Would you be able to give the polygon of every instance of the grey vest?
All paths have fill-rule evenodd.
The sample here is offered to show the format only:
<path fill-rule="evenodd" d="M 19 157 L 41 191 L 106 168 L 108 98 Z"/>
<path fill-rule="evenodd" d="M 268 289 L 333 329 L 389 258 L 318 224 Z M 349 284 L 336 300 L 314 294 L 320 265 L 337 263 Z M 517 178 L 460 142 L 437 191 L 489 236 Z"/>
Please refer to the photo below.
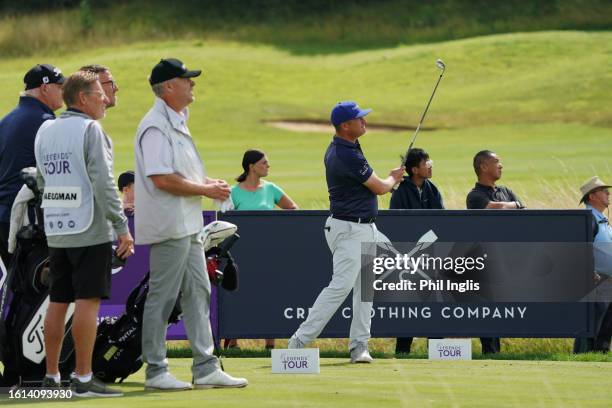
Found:
<path fill-rule="evenodd" d="M 156 98 L 154 106 L 145 116 L 139 126 L 136 136 L 135 145 L 136 159 L 135 182 L 135 239 L 138 244 L 149 244 L 161 242 L 170 239 L 177 239 L 200 232 L 203 226 L 201 196 L 177 196 L 164 191 L 157 188 L 145 173 L 145 160 L 155 160 L 155 158 L 143 157 L 141 142 L 146 131 L 151 128 L 156 128 L 161 131 L 171 147 L 172 151 L 174 173 L 194 182 L 203 183 L 205 179 L 205 170 L 201 159 L 191 136 L 186 129 L 180 129 L 172 123 L 167 106 L 163 100 Z"/>

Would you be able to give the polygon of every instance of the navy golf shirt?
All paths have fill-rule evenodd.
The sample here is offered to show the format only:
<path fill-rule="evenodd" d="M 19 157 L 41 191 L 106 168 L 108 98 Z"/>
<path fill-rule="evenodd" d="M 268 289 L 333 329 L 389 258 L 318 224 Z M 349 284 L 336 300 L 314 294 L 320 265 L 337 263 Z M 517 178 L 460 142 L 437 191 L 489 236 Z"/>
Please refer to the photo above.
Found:
<path fill-rule="evenodd" d="M 353 143 L 335 136 L 326 151 L 324 160 L 330 203 L 330 212 L 335 216 L 370 218 L 377 216 L 378 204 L 376 195 L 369 190 L 363 183 L 372 175 L 373 171 L 362 152 L 359 142 Z"/>
<path fill-rule="evenodd" d="M 17 107 L 0 121 L 0 222 L 9 224 L 11 208 L 17 194 L 24 182 L 21 178 L 20 173 L 23 168 L 35 166 L 34 143 L 37 132 L 44 121 L 55 118 L 53 111 L 46 105 L 35 98 L 27 96 L 21 96 Z"/>

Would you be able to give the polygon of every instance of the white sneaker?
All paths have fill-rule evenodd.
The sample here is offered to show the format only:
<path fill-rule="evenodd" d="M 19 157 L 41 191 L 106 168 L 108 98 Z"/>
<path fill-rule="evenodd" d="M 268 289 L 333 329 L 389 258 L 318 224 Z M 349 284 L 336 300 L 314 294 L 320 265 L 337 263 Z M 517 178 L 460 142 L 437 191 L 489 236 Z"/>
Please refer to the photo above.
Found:
<path fill-rule="evenodd" d="M 355 348 L 350 351 L 351 363 L 370 363 L 374 360 L 369 353 L 368 348 L 366 344 L 358 344 Z"/>
<path fill-rule="evenodd" d="M 220 370 L 217 370 L 204 377 L 199 378 L 194 380 L 194 384 L 195 388 L 201 389 L 214 388 L 240 388 L 248 386 L 248 380 L 244 378 L 237 378 L 233 377 L 226 373 Z"/>
<path fill-rule="evenodd" d="M 145 390 L 160 390 L 169 391 L 188 390 L 192 389 L 192 384 L 187 382 L 180 381 L 168 372 L 166 372 L 153 378 L 145 380 Z"/>
<path fill-rule="evenodd" d="M 305 344 L 295 335 L 293 335 L 290 339 L 288 343 L 288 349 L 300 349 L 305 348 Z"/>

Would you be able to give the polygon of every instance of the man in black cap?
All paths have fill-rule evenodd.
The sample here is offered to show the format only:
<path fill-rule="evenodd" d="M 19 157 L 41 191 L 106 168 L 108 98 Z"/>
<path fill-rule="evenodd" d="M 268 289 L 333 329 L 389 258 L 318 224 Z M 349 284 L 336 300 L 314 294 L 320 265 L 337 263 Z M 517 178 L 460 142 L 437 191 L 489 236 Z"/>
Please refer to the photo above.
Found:
<path fill-rule="evenodd" d="M 0 121 L 0 256 L 7 267 L 10 258 L 7 249 L 11 210 L 15 198 L 24 183 L 21 178 L 20 173 L 23 168 L 35 166 L 34 142 L 38 129 L 44 121 L 55 118 L 54 111 L 62 107 L 62 85 L 65 79 L 59 68 L 49 64 L 38 64 L 29 70 L 24 77 L 25 89 L 21 94 L 18 106 Z"/>
<path fill-rule="evenodd" d="M 200 75 L 200 70 L 189 71 L 178 59 L 162 59 L 152 70 L 149 81 L 156 98 L 153 106 L 140 123 L 136 137 L 135 205 L 139 209 L 135 213 L 135 235 L 138 244 L 150 245 L 150 286 L 144 308 L 142 341 L 143 359 L 147 364 L 145 376 L 145 389 L 162 390 L 177 390 L 195 388 L 238 388 L 248 385 L 247 379 L 232 377 L 220 369 L 218 360 L 213 354 L 213 341 L 209 318 L 211 286 L 206 269 L 203 251 L 201 197 L 224 200 L 230 196 L 230 188 L 226 181 L 208 178 L 198 151 L 187 126 L 188 107 L 194 100 L 193 89 L 196 83 L 191 79 Z M 183 318 L 193 354 L 192 376 L 194 384 L 179 380 L 170 374 L 166 357 L 166 341 L 167 322 L 172 309 L 167 306 L 176 301 L 180 291 Z"/>

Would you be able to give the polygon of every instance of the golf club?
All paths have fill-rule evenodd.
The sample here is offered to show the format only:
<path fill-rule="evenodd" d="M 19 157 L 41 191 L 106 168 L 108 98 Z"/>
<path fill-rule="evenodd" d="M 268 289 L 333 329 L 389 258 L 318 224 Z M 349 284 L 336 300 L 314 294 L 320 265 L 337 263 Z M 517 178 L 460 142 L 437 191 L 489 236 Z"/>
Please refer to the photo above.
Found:
<path fill-rule="evenodd" d="M 405 166 L 409 150 L 411 150 L 421 126 L 427 113 L 432 100 L 444 73 L 446 68 L 445 64 L 441 59 L 437 59 L 435 64 L 437 68 L 441 70 L 440 76 L 438 78 L 432 93 L 429 99 L 425 109 L 422 115 L 413 135 L 407 151 L 402 160 L 402 166 Z M 394 186 L 394 191 L 398 187 L 399 183 Z"/>

